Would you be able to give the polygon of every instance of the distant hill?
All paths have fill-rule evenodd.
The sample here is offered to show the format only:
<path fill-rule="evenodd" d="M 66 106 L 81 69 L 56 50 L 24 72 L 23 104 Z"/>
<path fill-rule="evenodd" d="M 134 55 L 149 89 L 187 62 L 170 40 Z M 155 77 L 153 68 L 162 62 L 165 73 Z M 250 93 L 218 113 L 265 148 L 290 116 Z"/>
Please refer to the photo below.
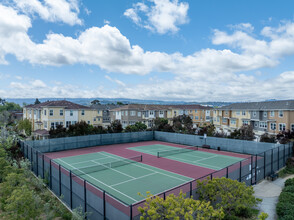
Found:
<path fill-rule="evenodd" d="M 64 98 L 39 98 L 39 101 L 44 102 L 50 100 L 50 101 L 59 100 L 65 100 L 73 102 L 79 104 L 88 106 L 91 102 L 92 101 L 96 99 L 100 101 L 101 104 L 109 104 L 119 102 L 121 102 L 125 104 L 155 104 L 162 105 L 181 104 L 183 105 L 188 104 L 198 104 L 210 106 L 214 107 L 218 106 L 222 106 L 232 104 L 232 102 L 194 102 L 174 101 L 169 101 L 149 100 L 130 99 L 122 98 Z M 25 104 L 27 105 L 29 104 L 33 104 L 35 101 L 35 99 L 29 98 L 17 98 L 13 99 L 9 98 L 10 99 L 6 99 L 6 101 L 16 103 L 22 106 Z"/>

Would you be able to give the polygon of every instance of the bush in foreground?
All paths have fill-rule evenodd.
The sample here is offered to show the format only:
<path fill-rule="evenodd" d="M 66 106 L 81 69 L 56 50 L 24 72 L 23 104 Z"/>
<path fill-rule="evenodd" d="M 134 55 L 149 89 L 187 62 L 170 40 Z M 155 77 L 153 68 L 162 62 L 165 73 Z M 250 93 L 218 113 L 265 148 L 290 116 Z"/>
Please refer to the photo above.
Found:
<path fill-rule="evenodd" d="M 276 211 L 279 218 L 280 219 L 287 220 L 294 219 L 294 203 L 293 205 L 294 197 L 294 178 L 293 178 L 285 181 L 285 187 L 280 194 L 278 203 L 276 207 Z"/>

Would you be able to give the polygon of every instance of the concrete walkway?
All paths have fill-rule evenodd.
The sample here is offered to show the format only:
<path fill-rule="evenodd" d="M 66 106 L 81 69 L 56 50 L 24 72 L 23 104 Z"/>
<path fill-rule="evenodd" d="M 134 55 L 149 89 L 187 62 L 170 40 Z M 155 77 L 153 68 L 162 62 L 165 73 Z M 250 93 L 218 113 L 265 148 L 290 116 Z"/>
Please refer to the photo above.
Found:
<path fill-rule="evenodd" d="M 294 175 L 291 175 L 284 178 L 279 178 L 274 181 L 264 180 L 258 184 L 254 186 L 253 186 L 255 193 L 254 195 L 258 198 L 262 199 L 263 201 L 259 205 L 260 212 L 261 211 L 266 213 L 270 216 L 266 219 L 269 220 L 275 220 L 277 219 L 276 210 L 276 205 L 278 201 L 279 196 L 284 186 L 284 182 L 289 178 L 293 178 L 294 176 Z"/>

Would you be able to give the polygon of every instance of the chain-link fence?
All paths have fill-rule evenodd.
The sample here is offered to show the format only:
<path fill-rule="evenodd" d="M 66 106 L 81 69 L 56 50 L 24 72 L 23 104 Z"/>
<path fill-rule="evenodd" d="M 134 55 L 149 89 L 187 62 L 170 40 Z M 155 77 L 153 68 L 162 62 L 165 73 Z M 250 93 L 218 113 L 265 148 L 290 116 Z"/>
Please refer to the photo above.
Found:
<path fill-rule="evenodd" d="M 50 189 L 71 209 L 82 207 L 83 211 L 88 213 L 88 219 L 139 219 L 140 214 L 137 207 L 144 205 L 144 200 L 135 204 L 129 205 L 120 200 L 114 196 L 84 179 L 74 175 L 71 171 L 56 163 L 44 154 L 46 152 L 68 150 L 77 148 L 93 146 L 118 143 L 125 143 L 152 140 L 156 140 L 188 145 L 200 145 L 205 144 L 203 139 L 200 136 L 171 133 L 159 132 L 139 132 L 138 133 L 104 134 L 79 137 L 63 138 L 38 141 L 32 141 L 26 142 L 20 141 L 20 145 L 25 157 L 32 162 L 32 171 L 38 176 L 44 179 Z M 257 143 L 251 143 L 247 141 L 242 141 L 227 139 L 219 142 L 212 138 L 208 144 L 213 148 L 219 147 L 224 148 L 224 144 L 227 143 L 226 150 L 234 152 L 251 154 L 249 157 L 241 161 L 197 179 L 198 180 L 210 179 L 218 177 L 224 177 L 244 182 L 249 186 L 255 184 L 266 177 L 272 174 L 284 166 L 286 161 L 292 154 L 292 143 L 281 145 Z M 157 195 L 165 199 L 170 193 L 178 194 L 181 190 L 188 196 L 197 199 L 197 182 L 194 180 L 159 194 Z M 260 150 L 265 148 L 270 148 L 267 150 Z M 254 146 L 259 149 L 254 150 Z M 249 152 L 259 152 L 253 154 Z M 243 147 L 236 146 L 239 144 Z"/>

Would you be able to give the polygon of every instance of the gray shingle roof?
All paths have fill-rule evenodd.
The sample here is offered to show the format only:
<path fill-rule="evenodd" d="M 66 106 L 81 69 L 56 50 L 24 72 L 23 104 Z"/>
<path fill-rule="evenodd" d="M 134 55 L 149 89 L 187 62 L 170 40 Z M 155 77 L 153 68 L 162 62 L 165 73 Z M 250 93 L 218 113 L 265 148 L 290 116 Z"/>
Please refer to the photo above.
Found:
<path fill-rule="evenodd" d="M 218 108 L 218 110 L 294 110 L 294 100 L 283 100 L 279 101 L 274 101 L 256 102 L 238 103 L 236 103 L 225 106 Z"/>
<path fill-rule="evenodd" d="M 66 109 L 89 109 L 89 107 L 81 105 L 71 102 L 65 100 L 62 100 L 58 101 L 47 101 L 39 104 L 31 105 L 24 106 L 27 108 L 34 108 L 51 107 L 64 107 Z"/>

